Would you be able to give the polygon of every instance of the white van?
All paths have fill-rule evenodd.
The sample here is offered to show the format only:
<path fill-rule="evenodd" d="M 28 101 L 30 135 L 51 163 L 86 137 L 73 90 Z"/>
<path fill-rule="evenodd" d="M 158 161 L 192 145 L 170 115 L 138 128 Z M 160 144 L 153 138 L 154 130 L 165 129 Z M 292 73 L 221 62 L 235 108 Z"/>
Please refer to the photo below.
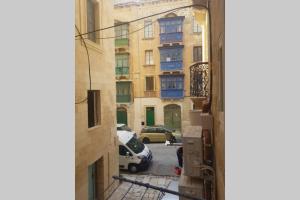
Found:
<path fill-rule="evenodd" d="M 134 131 L 125 124 L 117 124 L 117 131 L 125 131 L 132 132 L 135 136 L 136 138 L 137 136 L 137 135 L 135 131 Z"/>
<path fill-rule="evenodd" d="M 120 129 L 117 133 L 117 134 L 119 138 L 119 165 L 120 169 L 127 169 L 132 173 L 136 172 L 140 170 L 148 167 L 152 159 L 152 153 L 148 148 L 148 147 L 141 142 L 136 138 L 132 132 L 124 131 L 120 131 Z"/>

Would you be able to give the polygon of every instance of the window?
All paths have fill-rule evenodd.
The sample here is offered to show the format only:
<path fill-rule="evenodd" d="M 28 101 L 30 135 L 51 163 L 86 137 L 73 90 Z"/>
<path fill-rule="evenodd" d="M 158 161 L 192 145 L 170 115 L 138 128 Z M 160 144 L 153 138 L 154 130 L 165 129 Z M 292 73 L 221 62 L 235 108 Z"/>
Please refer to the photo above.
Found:
<path fill-rule="evenodd" d="M 129 74 L 129 63 L 128 58 L 129 58 L 128 54 L 118 54 L 115 56 L 116 62 L 116 75 Z"/>
<path fill-rule="evenodd" d="M 164 90 L 173 90 L 171 89 L 179 90 L 183 90 L 183 77 L 181 76 L 163 76 L 165 77 L 161 77 L 161 89 Z"/>
<path fill-rule="evenodd" d="M 131 83 L 129 82 L 121 81 L 116 83 L 117 102 L 130 102 L 131 100 Z"/>
<path fill-rule="evenodd" d="M 175 19 L 177 20 L 171 19 L 173 20 L 160 21 L 160 33 L 175 33 L 182 32 L 182 20 Z"/>
<path fill-rule="evenodd" d="M 99 25 L 99 4 L 94 0 L 87 0 L 87 32 L 90 32 L 95 30 L 99 28 L 98 23 Z M 93 32 L 88 34 L 88 39 L 94 42 L 98 41 L 97 40 L 97 32 Z"/>
<path fill-rule="evenodd" d="M 149 50 L 145 51 L 145 53 L 146 65 L 153 65 L 154 64 L 153 57 L 153 51 L 152 50 Z"/>
<path fill-rule="evenodd" d="M 194 47 L 193 50 L 193 61 L 196 62 L 198 61 L 202 61 L 202 46 L 196 46 L 198 47 Z"/>
<path fill-rule="evenodd" d="M 104 183 L 98 181 L 104 179 L 104 170 L 103 157 L 102 157 L 95 162 L 88 166 L 88 199 L 91 200 L 100 199 L 104 199 Z"/>
<path fill-rule="evenodd" d="M 128 151 L 129 153 L 129 155 L 132 156 L 131 152 L 124 146 L 123 145 L 119 145 L 119 155 L 126 156 L 127 154 Z"/>
<path fill-rule="evenodd" d="M 88 90 L 88 124 L 88 128 L 90 128 L 100 124 L 101 118 L 101 114 L 100 96 L 100 91 L 98 90 Z"/>
<path fill-rule="evenodd" d="M 153 36 L 153 30 L 152 21 L 150 20 L 145 20 L 144 36 L 146 38 L 152 38 Z"/>
<path fill-rule="evenodd" d="M 170 48 L 166 49 L 162 49 L 160 50 L 161 62 L 165 62 L 178 61 L 182 61 L 182 53 L 183 49 L 181 48 Z"/>
<path fill-rule="evenodd" d="M 151 77 L 146 77 L 146 91 L 154 91 L 154 77 L 153 76 Z"/>
<path fill-rule="evenodd" d="M 202 28 L 200 24 L 194 19 L 196 18 L 193 18 L 193 33 L 202 33 Z"/>
<path fill-rule="evenodd" d="M 128 67 L 128 54 L 118 54 L 120 55 L 116 55 L 116 67 Z"/>
<path fill-rule="evenodd" d="M 166 131 L 164 129 L 160 128 L 156 128 L 156 132 L 159 133 L 165 133 Z"/>
<path fill-rule="evenodd" d="M 145 147 L 143 143 L 134 137 L 133 137 L 127 142 L 126 146 L 128 146 L 133 152 L 137 154 L 142 152 L 143 151 Z"/>
<path fill-rule="evenodd" d="M 117 26 L 115 28 L 115 35 L 117 39 L 127 39 L 128 37 L 128 24 L 125 24 Z"/>

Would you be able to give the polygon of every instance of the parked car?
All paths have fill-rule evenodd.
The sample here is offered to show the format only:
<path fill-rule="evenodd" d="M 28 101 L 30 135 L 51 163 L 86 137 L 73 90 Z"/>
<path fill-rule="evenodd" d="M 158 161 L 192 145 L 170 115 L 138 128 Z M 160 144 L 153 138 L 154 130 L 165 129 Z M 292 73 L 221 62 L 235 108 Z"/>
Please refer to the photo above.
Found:
<path fill-rule="evenodd" d="M 125 124 L 117 124 L 117 131 L 125 131 L 132 132 L 133 133 L 136 138 L 137 136 L 137 135 L 135 131 L 134 131 Z"/>
<path fill-rule="evenodd" d="M 119 130 L 117 134 L 119 138 L 119 165 L 120 169 L 126 169 L 130 171 L 132 173 L 138 172 L 140 170 L 147 168 L 151 162 L 152 158 L 152 153 L 146 145 L 145 145 L 135 137 L 132 133 L 127 131 Z"/>
<path fill-rule="evenodd" d="M 164 127 L 158 126 L 149 126 L 144 128 L 143 128 L 140 135 L 139 140 L 146 144 L 152 142 L 166 142 L 167 140 L 171 142 L 172 143 L 176 142 L 176 138 L 175 137 L 172 133 L 172 131 Z"/>
<path fill-rule="evenodd" d="M 155 127 L 159 127 L 169 130 L 167 131 L 175 132 L 176 130 L 175 129 L 171 129 L 167 127 L 164 125 L 154 125 Z"/>

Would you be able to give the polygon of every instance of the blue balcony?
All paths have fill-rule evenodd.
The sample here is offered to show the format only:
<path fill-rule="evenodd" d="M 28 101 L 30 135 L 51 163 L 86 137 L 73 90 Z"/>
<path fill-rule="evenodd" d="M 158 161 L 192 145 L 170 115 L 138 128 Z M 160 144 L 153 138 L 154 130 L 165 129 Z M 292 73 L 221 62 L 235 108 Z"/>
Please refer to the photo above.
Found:
<path fill-rule="evenodd" d="M 160 53 L 160 67 L 162 71 L 166 71 L 181 70 L 183 69 L 183 45 L 177 45 L 179 46 L 163 47 L 159 47 Z"/>
<path fill-rule="evenodd" d="M 168 43 L 172 43 L 181 42 L 183 41 L 183 33 L 181 32 L 176 32 L 172 33 L 161 33 L 160 36 L 160 44 Z"/>
<path fill-rule="evenodd" d="M 178 70 L 182 70 L 183 62 L 181 61 L 172 61 L 168 62 L 166 61 L 164 62 L 163 60 L 161 63 L 160 61 L 161 70 L 166 71 Z"/>
<path fill-rule="evenodd" d="M 160 44 L 169 43 L 183 42 L 183 23 L 184 17 L 182 16 L 177 16 L 175 17 L 170 17 L 162 18 L 158 19 L 160 26 Z"/>
<path fill-rule="evenodd" d="M 165 90 L 161 90 L 161 98 L 164 99 L 180 99 L 184 97 L 184 93 L 183 89 L 169 89 Z"/>
<path fill-rule="evenodd" d="M 184 97 L 184 75 L 182 74 L 178 75 L 160 75 L 161 85 L 161 98 L 164 99 L 180 99 Z"/>

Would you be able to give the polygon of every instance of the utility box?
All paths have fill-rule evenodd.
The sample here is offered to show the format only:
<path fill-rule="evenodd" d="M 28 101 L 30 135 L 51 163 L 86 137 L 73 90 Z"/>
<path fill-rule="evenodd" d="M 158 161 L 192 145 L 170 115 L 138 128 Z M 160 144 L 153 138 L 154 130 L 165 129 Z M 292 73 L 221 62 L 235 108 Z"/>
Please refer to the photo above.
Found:
<path fill-rule="evenodd" d="M 203 177 L 203 173 L 200 171 L 200 167 L 203 163 L 203 150 L 202 131 L 202 127 L 200 126 L 188 126 L 183 132 L 183 138 L 182 136 L 183 146 L 183 165 L 185 170 L 184 171 L 184 175 L 193 177 L 197 177 L 199 178 Z"/>
<path fill-rule="evenodd" d="M 202 128 L 203 130 L 208 129 L 212 129 L 213 127 L 213 117 L 212 115 L 208 113 L 204 113 L 199 111 L 190 111 L 190 115 L 191 123 L 192 126 L 202 126 Z"/>
<path fill-rule="evenodd" d="M 181 173 L 181 174 L 178 185 L 179 189 L 179 193 L 183 193 L 182 194 L 197 198 L 203 198 L 203 180 L 186 176 L 185 177 L 184 173 Z M 179 200 L 189 200 L 188 198 L 182 197 L 180 195 Z"/>

